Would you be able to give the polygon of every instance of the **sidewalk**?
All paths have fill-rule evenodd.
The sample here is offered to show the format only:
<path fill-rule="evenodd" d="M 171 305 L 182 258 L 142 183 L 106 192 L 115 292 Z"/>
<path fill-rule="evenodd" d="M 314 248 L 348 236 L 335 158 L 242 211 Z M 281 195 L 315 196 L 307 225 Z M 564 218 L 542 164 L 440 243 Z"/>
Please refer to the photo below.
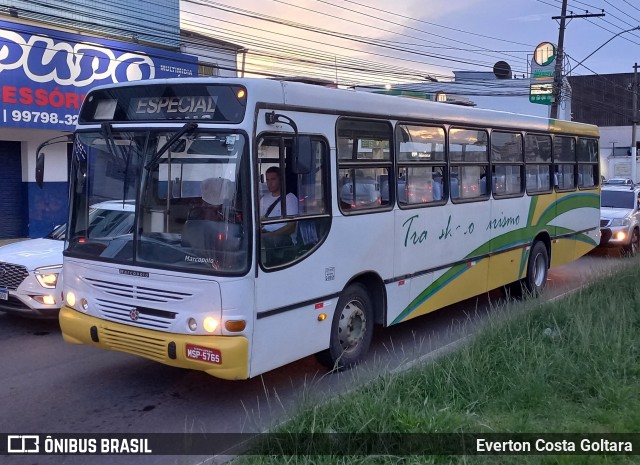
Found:
<path fill-rule="evenodd" d="M 7 239 L 0 239 L 0 247 L 4 245 L 19 241 L 31 239 L 29 238 L 11 238 Z"/>

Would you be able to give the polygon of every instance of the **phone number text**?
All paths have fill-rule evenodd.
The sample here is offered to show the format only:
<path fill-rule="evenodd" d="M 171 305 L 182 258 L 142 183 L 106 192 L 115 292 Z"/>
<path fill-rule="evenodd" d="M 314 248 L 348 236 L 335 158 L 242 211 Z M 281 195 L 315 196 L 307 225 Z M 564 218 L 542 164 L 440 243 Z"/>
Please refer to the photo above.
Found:
<path fill-rule="evenodd" d="M 9 121 L 30 123 L 57 124 L 62 124 L 72 126 L 77 123 L 78 115 L 76 114 L 60 114 L 53 112 L 27 111 L 28 110 L 13 110 L 9 113 L 5 110 L 3 113 L 3 119 L 5 123 Z"/>

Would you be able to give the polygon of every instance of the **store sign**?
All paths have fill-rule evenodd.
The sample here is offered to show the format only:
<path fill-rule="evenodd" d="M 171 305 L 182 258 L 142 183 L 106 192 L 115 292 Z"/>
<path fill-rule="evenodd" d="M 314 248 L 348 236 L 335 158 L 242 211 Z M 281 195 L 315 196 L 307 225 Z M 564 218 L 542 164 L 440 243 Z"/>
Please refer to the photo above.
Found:
<path fill-rule="evenodd" d="M 0 120 L 5 127 L 72 130 L 76 123 L 79 109 L 85 95 L 93 87 L 99 85 L 148 79 L 197 76 L 198 68 L 197 57 L 125 43 L 84 36 L 8 22 L 0 21 Z"/>

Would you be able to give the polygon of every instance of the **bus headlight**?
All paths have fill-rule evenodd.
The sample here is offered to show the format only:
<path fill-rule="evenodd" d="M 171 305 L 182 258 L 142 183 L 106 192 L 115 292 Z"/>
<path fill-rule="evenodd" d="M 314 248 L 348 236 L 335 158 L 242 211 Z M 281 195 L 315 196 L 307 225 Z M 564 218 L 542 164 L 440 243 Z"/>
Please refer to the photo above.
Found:
<path fill-rule="evenodd" d="M 209 333 L 214 333 L 219 325 L 219 321 L 215 318 L 210 316 L 206 316 L 203 322 L 203 329 Z"/>
<path fill-rule="evenodd" d="M 76 300 L 77 300 L 76 297 L 75 293 L 72 291 L 68 291 L 66 294 L 66 303 L 71 307 L 75 308 Z"/>
<path fill-rule="evenodd" d="M 196 331 L 198 326 L 196 320 L 193 318 L 189 318 L 187 322 L 189 330 L 194 331 Z"/>

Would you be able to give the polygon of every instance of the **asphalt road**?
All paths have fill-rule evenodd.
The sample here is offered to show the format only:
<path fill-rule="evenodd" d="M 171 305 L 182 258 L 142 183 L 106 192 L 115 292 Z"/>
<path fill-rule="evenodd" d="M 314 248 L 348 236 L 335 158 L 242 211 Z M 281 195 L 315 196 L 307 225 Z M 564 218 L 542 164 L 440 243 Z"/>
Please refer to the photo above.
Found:
<path fill-rule="evenodd" d="M 330 375 L 312 356 L 247 381 L 223 381 L 201 373 L 169 367 L 129 355 L 63 343 L 57 321 L 28 320 L 0 313 L 0 379 L 0 433 L 20 434 L 35 433 L 113 433 L 257 432 L 285 419 L 300 406 L 317 402 L 364 382 L 383 370 L 397 370 L 443 347 L 452 347 L 454 342 L 473 332 L 474 327 L 502 296 L 499 292 L 493 292 L 393 327 L 377 330 L 368 359 L 357 369 Z M 621 265 L 621 259 L 605 252 L 584 257 L 577 262 L 550 271 L 545 298 L 553 298 L 584 285 L 594 278 Z M 54 465 L 63 464 L 151 464 L 155 465 L 211 463 L 204 457 L 61 456 L 18 456 L 2 457 L 2 463 Z"/>

